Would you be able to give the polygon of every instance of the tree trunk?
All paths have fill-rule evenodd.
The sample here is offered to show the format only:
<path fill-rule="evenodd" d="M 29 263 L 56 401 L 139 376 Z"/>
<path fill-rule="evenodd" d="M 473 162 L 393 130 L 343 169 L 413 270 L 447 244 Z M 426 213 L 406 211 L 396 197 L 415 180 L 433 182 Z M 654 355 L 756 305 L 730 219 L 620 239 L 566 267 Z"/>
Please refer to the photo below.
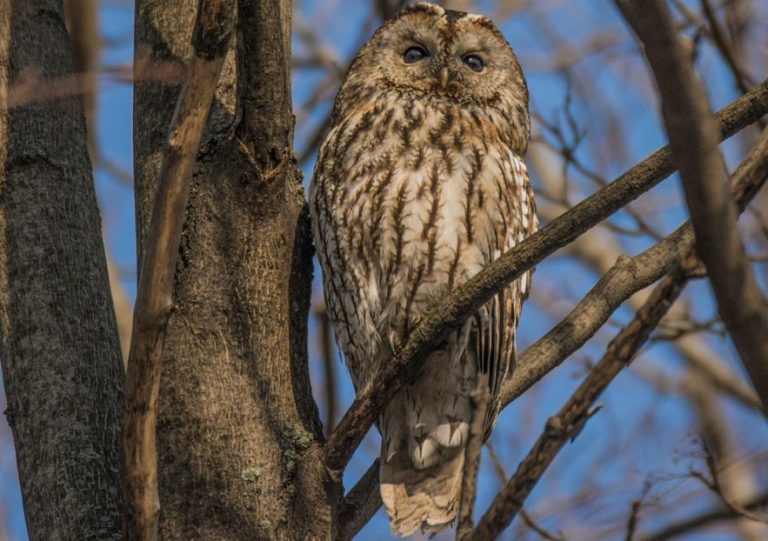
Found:
<path fill-rule="evenodd" d="M 120 419 L 122 403 L 123 369 L 100 229 L 101 225 L 86 142 L 86 132 L 82 106 L 72 74 L 72 58 L 60 0 L 18 1 L 0 0 L 0 235 L 0 353 L 8 402 L 7 418 L 13 431 L 28 531 L 31 539 L 120 539 L 119 464 Z"/>
<path fill-rule="evenodd" d="M 321 461 L 322 429 L 310 389 L 307 362 L 307 320 L 312 272 L 308 220 L 300 175 L 293 164 L 289 76 L 290 34 L 290 1 L 241 1 L 238 10 L 238 50 L 245 62 L 272 67 L 268 70 L 236 68 L 235 47 L 225 64 L 192 184 L 174 290 L 174 305 L 165 340 L 157 438 L 160 497 L 160 534 L 163 539 L 306 539 L 331 537 L 333 508 L 341 490 L 340 482 L 329 478 Z M 138 0 L 136 7 L 136 44 L 137 66 L 134 107 L 137 231 L 141 258 L 166 135 L 183 78 L 178 76 L 191 54 L 190 42 L 197 3 L 192 0 Z"/>

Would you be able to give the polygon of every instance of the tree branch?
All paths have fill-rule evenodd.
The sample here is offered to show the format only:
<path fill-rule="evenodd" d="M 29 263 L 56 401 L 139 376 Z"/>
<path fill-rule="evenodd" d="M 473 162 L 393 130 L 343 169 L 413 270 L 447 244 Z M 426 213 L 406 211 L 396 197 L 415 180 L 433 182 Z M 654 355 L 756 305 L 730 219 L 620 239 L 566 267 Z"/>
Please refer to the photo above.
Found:
<path fill-rule="evenodd" d="M 720 314 L 764 406 L 768 405 L 768 304 L 757 283 L 738 231 L 736 209 L 727 185 L 723 180 L 724 165 L 717 146 L 717 129 L 710 114 L 705 93 L 691 66 L 686 60 L 663 0 L 648 0 L 641 3 L 629 0 L 617 0 L 617 4 L 645 46 L 645 52 L 656 79 L 662 99 L 662 113 L 678 167 L 696 235 L 697 252 L 705 264 L 718 305 Z"/>
<path fill-rule="evenodd" d="M 382 504 L 381 496 L 379 488 L 379 479 L 380 459 L 377 458 L 360 479 L 344 498 L 339 516 L 340 530 L 338 534 L 339 541 L 350 541 L 373 516 Z"/>
<path fill-rule="evenodd" d="M 123 425 L 123 454 L 126 540 L 157 540 L 159 500 L 157 486 L 156 425 L 160 372 L 166 326 L 172 310 L 172 290 L 191 177 L 205 124 L 234 28 L 234 0 L 200 0 L 193 38 L 194 56 L 188 81 L 182 91 L 170 129 L 155 200 L 140 278 L 134 315 L 134 328 L 128 366 Z"/>
<path fill-rule="evenodd" d="M 362 390 L 331 435 L 326 446 L 326 465 L 333 470 L 342 470 L 383 406 L 405 383 L 415 377 L 426 355 L 452 331 L 459 328 L 469 315 L 490 299 L 499 290 L 560 247 L 567 244 L 629 202 L 654 186 L 673 172 L 670 149 L 665 147 L 657 151 L 611 183 L 554 220 L 489 266 L 438 304 L 414 331 L 406 344 L 383 369 L 372 385 Z M 718 114 L 722 136 L 726 138 L 768 113 L 768 79 L 752 91 L 731 103 Z"/>
<path fill-rule="evenodd" d="M 238 39 L 237 44 L 238 96 L 240 100 L 238 114 L 243 115 L 238 127 L 238 137 L 244 144 L 265 177 L 270 178 L 278 167 L 294 158 L 285 151 L 292 148 L 294 121 L 292 112 L 290 79 L 291 53 L 290 44 L 291 0 L 238 0 Z M 281 24 L 274 24 L 276 14 Z"/>

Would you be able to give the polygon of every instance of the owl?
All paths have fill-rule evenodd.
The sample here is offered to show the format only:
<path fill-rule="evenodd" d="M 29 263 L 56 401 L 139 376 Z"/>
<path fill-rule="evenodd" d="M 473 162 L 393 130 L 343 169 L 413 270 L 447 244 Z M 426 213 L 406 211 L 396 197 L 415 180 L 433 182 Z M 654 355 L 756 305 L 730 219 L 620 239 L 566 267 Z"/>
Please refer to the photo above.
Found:
<path fill-rule="evenodd" d="M 527 86 L 514 52 L 495 25 L 483 16 L 448 10 L 426 2 L 410 5 L 380 27 L 356 55 L 334 102 L 331 128 L 321 148 L 310 188 L 310 209 L 317 252 L 322 269 L 327 309 L 357 391 L 369 385 L 435 304 L 538 228 L 533 196 L 524 160 L 530 132 Z M 404 536 L 418 529 L 433 531 L 449 526 L 456 514 L 473 405 L 471 397 L 479 373 L 488 374 L 491 405 L 485 421 L 488 435 L 499 409 L 499 391 L 515 360 L 514 336 L 522 305 L 530 286 L 530 273 L 526 273 L 487 303 L 425 359 L 418 379 L 395 394 L 380 416 L 381 448 L 380 490 L 393 532 Z"/>

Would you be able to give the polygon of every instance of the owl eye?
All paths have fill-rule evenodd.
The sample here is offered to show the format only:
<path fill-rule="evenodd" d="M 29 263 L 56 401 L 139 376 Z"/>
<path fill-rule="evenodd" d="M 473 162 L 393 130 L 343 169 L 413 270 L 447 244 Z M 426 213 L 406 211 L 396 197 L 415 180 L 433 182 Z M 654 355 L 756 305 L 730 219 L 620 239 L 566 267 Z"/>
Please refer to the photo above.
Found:
<path fill-rule="evenodd" d="M 403 56 L 405 62 L 409 64 L 417 62 L 429 56 L 429 55 L 426 49 L 420 46 L 410 46 L 405 52 Z"/>
<path fill-rule="evenodd" d="M 481 57 L 475 54 L 469 54 L 463 55 L 462 59 L 465 64 L 471 69 L 476 72 L 481 72 L 484 67 L 484 62 Z"/>

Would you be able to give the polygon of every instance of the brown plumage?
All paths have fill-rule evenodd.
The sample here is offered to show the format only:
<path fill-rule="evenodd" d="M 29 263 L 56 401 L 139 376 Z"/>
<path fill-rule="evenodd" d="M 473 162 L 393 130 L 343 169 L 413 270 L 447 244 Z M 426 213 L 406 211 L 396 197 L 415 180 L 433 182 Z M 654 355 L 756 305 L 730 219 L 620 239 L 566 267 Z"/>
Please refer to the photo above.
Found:
<path fill-rule="evenodd" d="M 311 189 L 310 204 L 317 250 L 323 273 L 327 306 L 356 389 L 365 388 L 438 300 L 532 233 L 537 227 L 533 197 L 524 161 L 529 135 L 528 94 L 517 59 L 505 39 L 489 19 L 422 3 L 407 7 L 378 30 L 356 56 L 336 98 L 331 129 L 320 152 Z M 487 304 L 427 359 L 417 380 L 396 394 L 381 416 L 379 426 L 382 435 L 381 492 L 394 532 L 405 536 L 416 529 L 440 530 L 455 517 L 472 406 L 469 398 L 479 370 L 489 374 L 492 403 L 487 423 L 489 431 L 498 411 L 498 392 L 514 360 L 514 332 L 531 279 L 528 272 Z"/>

